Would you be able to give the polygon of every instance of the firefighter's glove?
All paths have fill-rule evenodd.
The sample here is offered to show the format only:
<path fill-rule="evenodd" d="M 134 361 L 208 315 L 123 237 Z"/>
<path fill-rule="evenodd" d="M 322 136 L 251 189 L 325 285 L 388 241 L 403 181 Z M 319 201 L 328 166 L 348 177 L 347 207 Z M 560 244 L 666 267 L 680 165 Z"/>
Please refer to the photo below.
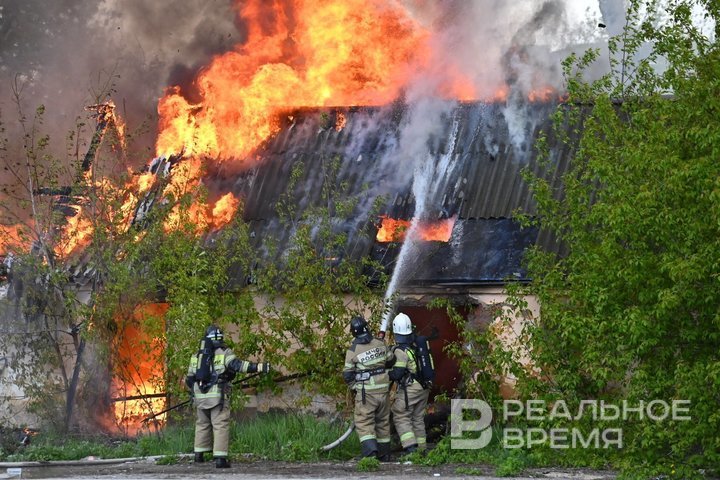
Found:
<path fill-rule="evenodd" d="M 399 382 L 409 373 L 407 369 L 399 367 L 400 368 L 394 368 L 387 373 L 389 373 L 389 377 L 391 381 Z"/>
<path fill-rule="evenodd" d="M 191 393 L 192 395 L 194 384 L 196 379 L 194 375 L 187 375 L 185 379 L 185 384 L 187 388 Z"/>
<path fill-rule="evenodd" d="M 262 362 L 258 364 L 258 372 L 265 374 L 269 373 L 271 369 L 271 364 L 268 362 Z"/>

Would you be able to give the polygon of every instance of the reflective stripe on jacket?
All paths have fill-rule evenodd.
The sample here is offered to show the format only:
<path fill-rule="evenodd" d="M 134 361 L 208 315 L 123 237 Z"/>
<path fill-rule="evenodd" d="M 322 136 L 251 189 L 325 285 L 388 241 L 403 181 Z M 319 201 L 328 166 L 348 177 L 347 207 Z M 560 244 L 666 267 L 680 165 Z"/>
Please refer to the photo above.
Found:
<path fill-rule="evenodd" d="M 221 399 L 223 394 L 221 388 L 227 388 L 227 373 L 246 373 L 252 362 L 244 361 L 240 361 L 240 369 L 236 371 L 228 372 L 230 364 L 236 359 L 236 355 L 228 347 L 219 347 L 214 350 L 214 370 L 217 376 L 218 380 L 206 393 L 201 392 L 197 383 L 193 386 L 194 395 L 196 400 L 209 399 Z M 197 373 L 199 357 L 196 353 L 191 356 L 187 374 L 193 376 Z"/>
<path fill-rule="evenodd" d="M 358 343 L 354 342 L 348 350 L 347 349 L 343 372 L 351 372 L 357 374 L 367 371 L 377 370 L 379 368 L 384 368 L 386 363 L 392 359 L 393 355 L 382 340 L 374 338 L 366 344 Z M 361 391 L 363 387 L 367 391 L 384 389 L 388 389 L 390 381 L 386 370 L 382 373 L 373 375 L 367 380 L 354 383 L 353 389 Z"/>
<path fill-rule="evenodd" d="M 403 370 L 403 372 L 392 378 L 405 377 L 406 372 L 410 374 L 406 379 L 407 383 L 403 383 L 409 391 L 419 391 L 423 390 L 422 384 L 413 378 L 417 375 L 418 370 L 417 361 L 415 357 L 415 353 L 412 348 L 405 349 L 399 346 L 397 346 L 393 349 L 396 360 L 392 370 Z"/>

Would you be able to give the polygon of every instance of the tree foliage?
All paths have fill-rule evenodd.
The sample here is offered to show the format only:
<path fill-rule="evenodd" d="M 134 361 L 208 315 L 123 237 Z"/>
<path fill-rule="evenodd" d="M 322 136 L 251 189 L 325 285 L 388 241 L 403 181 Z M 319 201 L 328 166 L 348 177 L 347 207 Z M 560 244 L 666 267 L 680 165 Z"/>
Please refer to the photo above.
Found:
<path fill-rule="evenodd" d="M 720 309 L 720 160 L 720 50 L 712 32 L 701 30 L 693 21 L 692 9 L 701 9 L 712 26 L 720 20 L 716 2 L 694 1 L 657 2 L 632 0 L 630 4 L 626 31 L 610 43 L 611 72 L 594 82 L 585 78 L 588 67 L 599 58 L 598 50 L 571 57 L 564 64 L 569 97 L 556 114 L 555 138 L 573 152 L 571 168 L 556 186 L 541 177 L 527 174 L 537 202 L 539 226 L 549 230 L 568 250 L 563 257 L 536 248 L 529 257 L 529 271 L 534 281 L 527 292 L 539 296 L 542 317 L 528 324 L 532 368 L 515 368 L 523 375 L 523 394 L 548 399 L 563 399 L 575 405 L 582 399 L 603 399 L 637 405 L 655 400 L 690 400 L 692 421 L 656 421 L 635 415 L 617 425 L 624 430 L 623 467 L 668 474 L 697 475 L 698 469 L 720 466 Z M 548 139 L 540 145 L 548 166 L 555 160 Z"/>
<path fill-rule="evenodd" d="M 48 419 L 51 424 L 61 430 L 66 430 L 75 423 L 76 404 L 81 401 L 77 393 L 89 385 L 80 372 L 92 362 L 84 334 L 93 311 L 81 297 L 97 285 L 97 278 L 89 274 L 87 289 L 72 288 L 74 263 L 67 261 L 62 252 L 71 249 L 78 241 L 80 229 L 67 229 L 68 222 L 76 221 L 88 225 L 94 221 L 104 221 L 109 210 L 96 204 L 97 196 L 88 179 L 80 183 L 82 158 L 80 154 L 87 131 L 80 118 L 65 139 L 65 155 L 54 155 L 50 137 L 44 133 L 44 107 L 40 104 L 31 117 L 26 116 L 21 104 L 22 84 L 18 81 L 13 87 L 13 97 L 17 110 L 17 119 L 10 130 L 6 130 L 7 123 L 1 123 L 0 160 L 3 166 L 0 225 L 3 234 L 0 246 L 5 256 L 6 273 L 10 281 L 8 287 L 14 301 L 2 304 L 3 323 L 2 348 L 12 373 L 8 380 L 16 394 L 23 394 L 28 398 L 31 411 Z M 1 399 L 10 416 L 18 414 L 12 402 L 19 399 L 12 396 Z M 111 134 L 106 137 L 109 145 L 118 139 Z M 84 199 L 75 203 L 79 195 Z"/>
<path fill-rule="evenodd" d="M 353 215 L 356 202 L 343 194 L 347 186 L 338 180 L 339 158 L 326 159 L 320 206 L 304 209 L 295 204 L 294 192 L 303 169 L 294 170 L 290 190 L 277 207 L 285 230 L 278 230 L 283 238 L 264 238 L 261 245 L 254 244 L 240 210 L 232 223 L 215 232 L 199 225 L 197 212 L 208 210 L 207 193 L 202 182 L 202 170 L 181 182 L 157 175 L 151 190 L 142 190 L 129 170 L 95 173 L 98 166 L 124 157 L 127 145 L 120 138 L 96 133 L 87 144 L 79 143 L 89 135 L 81 122 L 68 136 L 70 159 L 53 156 L 49 137 L 42 134 L 43 107 L 29 125 L 21 111 L 20 125 L 29 127 L 19 149 L 17 135 L 3 141 L 3 160 L 12 177 L 3 195 L 15 203 L 6 202 L 3 222 L 15 235 L 2 250 L 14 249 L 10 283 L 17 311 L 6 305 L 3 325 L 8 329 L 5 344 L 19 346 L 11 351 L 14 382 L 43 421 L 56 419 L 59 431 L 117 421 L 121 430 L 132 431 L 123 414 L 137 423 L 138 412 L 111 413 L 127 403 L 116 400 L 131 396 L 145 406 L 143 416 L 159 409 L 153 399 L 166 392 L 172 402 L 183 395 L 182 377 L 207 325 L 216 324 L 228 330 L 227 341 L 239 357 L 252 361 L 270 361 L 281 374 L 299 375 L 309 401 L 316 392 L 341 397 L 345 389 L 339 374 L 349 337 L 347 326 L 353 314 L 367 315 L 377 322 L 384 304 L 370 284 L 384 283 L 382 268 L 371 261 L 354 259 L 344 222 Z M 152 204 L 140 222 L 132 213 L 142 203 Z M 63 195 L 68 195 L 72 213 L 63 208 Z M 234 395 L 232 402 L 242 403 L 242 395 Z M 85 146 L 92 155 L 80 156 Z M 84 169 L 89 158 L 94 168 Z M 73 412 L 82 411 L 81 422 Z"/>
<path fill-rule="evenodd" d="M 12 376 L 7 378 L 7 388 L 21 393 L 20 403 L 27 403 L 42 422 L 63 430 L 114 421 L 112 396 L 127 396 L 117 388 L 118 383 L 130 389 L 128 397 L 158 392 L 178 393 L 190 355 L 197 347 L 198 338 L 209 323 L 246 325 L 254 322 L 251 298 L 235 287 L 230 268 L 246 269 L 250 249 L 246 227 L 238 221 L 219 232 L 200 231 L 191 211 L 207 209 L 206 191 L 197 177 L 187 178 L 183 184 L 168 185 L 168 179 L 158 177 L 153 191 L 142 192 L 127 170 L 103 167 L 123 159 L 130 132 L 121 137 L 98 121 L 98 127 L 87 143 L 81 143 L 89 135 L 80 121 L 67 137 L 68 153 L 65 157 L 54 155 L 49 136 L 42 133 L 44 108 L 39 106 L 34 117 L 28 120 L 20 108 L 20 88 L 16 90 L 20 133 L 3 139 L 2 162 L 6 170 L 3 197 L 3 253 L 8 252 L 8 301 L 2 305 L 4 333 L 2 341 Z M 144 222 L 132 222 L 132 213 L 141 200 L 153 192 L 162 192 Z M 257 347 L 246 345 L 243 354 L 257 353 Z M 149 399 L 144 399 L 147 414 L 155 409 Z M 5 407 L 14 399 L 4 398 Z M 151 312 L 159 304 L 167 306 Z"/>
<path fill-rule="evenodd" d="M 298 164 L 291 173 L 291 181 L 286 193 L 276 207 L 282 223 L 290 233 L 284 251 L 278 251 L 279 239 L 268 239 L 265 246 L 271 253 L 267 256 L 275 261 L 267 262 L 256 271 L 258 292 L 263 294 L 267 302 L 260 310 L 262 325 L 258 338 L 272 358 L 289 372 L 303 375 L 301 382 L 307 392 L 340 396 L 346 388 L 339 373 L 343 365 L 345 350 L 351 339 L 348 328 L 352 315 L 364 315 L 369 322 L 378 324 L 384 307 L 383 301 L 371 284 L 377 282 L 383 285 L 386 281 L 382 266 L 366 258 L 357 259 L 352 257 L 353 245 L 374 230 L 369 223 L 350 240 L 343 226 L 345 221 L 351 217 L 357 204 L 357 199 L 343 194 L 348 187 L 338 179 L 340 157 L 324 158 L 321 200 L 316 206 L 299 210 L 293 196 L 304 171 L 304 165 Z"/>

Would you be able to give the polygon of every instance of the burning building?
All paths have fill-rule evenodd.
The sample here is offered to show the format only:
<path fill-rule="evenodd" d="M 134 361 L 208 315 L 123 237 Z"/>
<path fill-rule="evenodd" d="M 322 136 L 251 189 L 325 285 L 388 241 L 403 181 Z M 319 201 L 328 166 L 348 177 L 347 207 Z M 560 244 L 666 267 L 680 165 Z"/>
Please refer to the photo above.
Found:
<path fill-rule="evenodd" d="M 263 251 L 263 239 L 271 238 L 289 241 L 288 227 L 279 220 L 276 206 L 286 194 L 299 209 L 311 209 L 325 201 L 322 192 L 330 162 L 339 161 L 334 185 L 346 187 L 341 196 L 357 200 L 354 212 L 334 221 L 338 229 L 347 235 L 346 253 L 356 259 L 366 256 L 379 261 L 398 278 L 392 289 L 397 296 L 396 307 L 409 314 L 423 332 L 437 326 L 441 338 L 434 347 L 445 388 L 455 387 L 458 381 L 457 366 L 442 353 L 441 345 L 458 339 L 458 331 L 443 311 L 427 309 L 428 302 L 442 296 L 473 307 L 466 311 L 469 320 L 485 327 L 492 321 L 492 307 L 502 304 L 507 281 L 528 281 L 522 262 L 524 250 L 535 244 L 557 249 L 553 241 L 535 227 L 522 228 L 512 215 L 518 210 L 533 214 L 533 200 L 521 173 L 524 168 L 555 179 L 567 168 L 568 153 L 556 148 L 549 164 L 541 167 L 532 146 L 538 134 L 549 130 L 556 102 L 527 103 L 527 136 L 521 144 L 515 143 L 505 118 L 505 103 L 468 102 L 455 104 L 439 115 L 437 133 L 428 139 L 426 156 L 420 162 L 403 157 L 400 146 L 404 128 L 411 123 L 412 108 L 401 106 L 293 110 L 282 117 L 282 128 L 256 151 L 257 165 L 241 174 L 227 176 L 222 170 L 211 172 L 206 180 L 212 188 L 227 189 L 245 202 L 244 220 L 248 222 L 259 251 Z M 302 176 L 292 183 L 291 172 L 301 164 Z M 335 118 L 343 118 L 343 129 L 335 128 Z M 380 211 L 369 208 L 382 198 Z M 424 173 L 418 163 L 433 167 Z M 289 244 L 280 244 L 278 249 L 281 253 Z"/>
<path fill-rule="evenodd" d="M 505 282 L 528 280 L 522 266 L 522 254 L 530 245 L 551 243 L 537 228 L 522 228 L 512 217 L 516 209 L 533 212 L 531 195 L 520 174 L 524 167 L 554 178 L 564 171 L 569 153 L 556 144 L 548 166 L 539 164 L 532 146 L 539 132 L 549 131 L 549 116 L 557 104 L 558 67 L 538 75 L 538 71 L 552 63 L 546 50 L 536 45 L 535 33 L 561 17 L 553 1 L 533 9 L 503 38 L 486 63 L 459 59 L 487 39 L 467 37 L 467 33 L 481 31 L 466 16 L 486 13 L 457 1 L 446 11 L 439 6 L 431 16 L 423 2 L 280 0 L 269 2 L 257 0 L 233 3 L 243 29 L 243 41 L 212 59 L 188 84 L 171 86 L 158 103 L 159 120 L 154 159 L 134 178 L 139 195 L 128 222 L 141 225 L 150 210 L 173 188 L 174 182 L 202 174 L 202 181 L 215 201 L 212 210 L 193 213 L 199 231 L 221 228 L 235 215 L 240 201 L 261 261 L 283 261 L 272 257 L 288 247 L 291 233 L 281 221 L 275 206 L 287 198 L 300 213 L 323 203 L 322 189 L 330 180 L 342 198 L 356 200 L 353 211 L 333 216 L 334 227 L 349 238 L 345 250 L 351 259 L 369 257 L 379 261 L 394 275 L 388 293 L 397 294 L 396 306 L 410 314 L 421 330 L 438 326 L 442 342 L 458 339 L 458 332 L 443 313 L 427 309 L 430 299 L 448 296 L 472 307 L 467 318 L 484 323 L 491 321 L 490 307 L 502 303 Z M 435 346 L 446 389 L 457 384 L 457 367 Z M 148 392 L 115 388 L 117 397 L 135 397 Z M 451 31 L 433 31 L 432 25 L 456 25 Z M 252 277 L 252 272 L 237 272 L 238 284 Z M 277 250 L 265 248 L 268 237 L 276 240 Z M 82 280 L 81 267 L 74 278 Z M 130 375 L 128 381 L 143 383 Z M 558 65 L 561 54 L 552 58 Z"/>

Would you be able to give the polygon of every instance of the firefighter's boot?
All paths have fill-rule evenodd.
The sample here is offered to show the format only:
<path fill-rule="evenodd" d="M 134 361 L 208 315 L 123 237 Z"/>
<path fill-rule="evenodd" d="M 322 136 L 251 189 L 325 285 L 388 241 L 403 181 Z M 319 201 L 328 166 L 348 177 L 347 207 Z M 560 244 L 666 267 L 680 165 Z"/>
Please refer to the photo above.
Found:
<path fill-rule="evenodd" d="M 216 457 L 215 460 L 215 464 L 216 468 L 230 468 L 230 463 L 226 457 Z"/>
<path fill-rule="evenodd" d="M 390 461 L 390 456 L 391 446 L 390 442 L 378 442 L 378 460 L 385 462 Z"/>
<path fill-rule="evenodd" d="M 378 454 L 378 443 L 376 439 L 370 439 L 361 442 L 361 451 L 362 457 L 373 457 L 377 458 Z"/>

